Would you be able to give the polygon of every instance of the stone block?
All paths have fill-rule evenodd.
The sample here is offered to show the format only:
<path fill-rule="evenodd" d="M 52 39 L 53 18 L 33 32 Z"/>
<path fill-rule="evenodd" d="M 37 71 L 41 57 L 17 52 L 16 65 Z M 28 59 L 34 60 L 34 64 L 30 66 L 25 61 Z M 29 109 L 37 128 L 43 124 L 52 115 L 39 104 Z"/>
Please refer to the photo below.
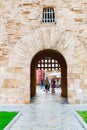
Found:
<path fill-rule="evenodd" d="M 30 103 L 29 99 L 25 99 L 27 100 L 24 100 L 24 104 L 29 104 Z"/>
<path fill-rule="evenodd" d="M 82 22 L 83 20 L 83 18 L 74 18 L 75 22 Z"/>
<path fill-rule="evenodd" d="M 13 67 L 9 68 L 9 67 L 4 70 L 8 73 L 15 73 L 15 68 Z"/>
<path fill-rule="evenodd" d="M 16 73 L 22 73 L 23 71 L 23 67 L 16 67 L 15 72 Z"/>
<path fill-rule="evenodd" d="M 76 99 L 75 102 L 75 104 L 80 104 L 80 100 L 78 99 Z"/>
<path fill-rule="evenodd" d="M 79 74 L 83 73 L 84 72 L 84 68 L 83 67 L 79 67 L 78 64 L 76 68 L 76 66 L 72 68 L 72 73 Z"/>
<path fill-rule="evenodd" d="M 13 88 L 17 87 L 16 83 L 17 85 L 17 80 L 15 79 L 4 79 L 3 83 L 4 81 L 3 86 L 5 89 L 6 87 L 9 88 Z"/>

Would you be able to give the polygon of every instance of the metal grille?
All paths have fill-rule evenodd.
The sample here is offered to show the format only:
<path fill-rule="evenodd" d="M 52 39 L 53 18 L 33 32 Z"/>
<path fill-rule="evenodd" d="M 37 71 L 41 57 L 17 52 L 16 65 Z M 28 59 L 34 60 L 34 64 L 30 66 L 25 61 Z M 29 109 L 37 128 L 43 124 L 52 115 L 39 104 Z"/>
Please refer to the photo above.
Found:
<path fill-rule="evenodd" d="M 45 59 L 39 60 L 37 65 L 36 68 L 39 69 L 46 70 L 44 69 L 51 70 L 60 70 L 61 68 L 61 67 L 58 61 L 54 59 L 53 59 L 50 57 L 45 57 Z"/>
<path fill-rule="evenodd" d="M 43 17 L 42 22 L 46 23 L 47 22 L 55 22 L 55 16 L 54 9 L 52 8 L 44 8 L 43 11 Z"/>

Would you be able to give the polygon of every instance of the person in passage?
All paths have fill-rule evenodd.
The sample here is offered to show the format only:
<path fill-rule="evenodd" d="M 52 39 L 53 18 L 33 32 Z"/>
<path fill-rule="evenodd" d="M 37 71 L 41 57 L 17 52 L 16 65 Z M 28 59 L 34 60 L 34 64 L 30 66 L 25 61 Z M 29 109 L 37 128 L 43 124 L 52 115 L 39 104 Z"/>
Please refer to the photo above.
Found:
<path fill-rule="evenodd" d="M 49 79 L 48 91 L 50 91 L 51 79 Z"/>
<path fill-rule="evenodd" d="M 56 77 L 55 83 L 55 87 L 58 88 L 59 88 L 58 81 L 58 79 Z"/>
<path fill-rule="evenodd" d="M 42 89 L 44 85 L 44 81 L 45 80 L 41 79 L 41 84 L 40 82 L 41 88 Z"/>
<path fill-rule="evenodd" d="M 51 88 L 51 93 L 54 94 L 55 94 L 55 80 L 53 80 L 53 82 L 51 86 L 52 90 Z"/>
<path fill-rule="evenodd" d="M 49 82 L 48 77 L 46 77 L 44 84 L 45 82 L 45 88 L 46 94 L 48 92 Z"/>
<path fill-rule="evenodd" d="M 51 81 L 51 86 L 53 83 L 54 80 L 55 82 L 55 78 L 52 78 Z"/>

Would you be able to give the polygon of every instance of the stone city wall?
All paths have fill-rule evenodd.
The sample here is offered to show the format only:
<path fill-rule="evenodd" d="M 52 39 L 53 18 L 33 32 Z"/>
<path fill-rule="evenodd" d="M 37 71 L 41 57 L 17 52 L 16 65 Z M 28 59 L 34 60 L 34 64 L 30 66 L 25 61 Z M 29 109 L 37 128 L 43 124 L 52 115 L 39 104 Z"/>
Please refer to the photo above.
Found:
<path fill-rule="evenodd" d="M 87 11 L 87 1 L 85 0 L 49 0 L 51 1 L 45 0 L 26 0 L 22 1 L 18 0 L 7 0 L 9 1 L 4 0 L 0 0 L 0 73 L 0 103 L 29 103 L 30 101 L 30 67 L 33 56 L 38 52 L 45 49 L 52 49 L 56 50 L 61 53 L 64 57 L 66 61 L 67 65 L 67 77 L 68 83 L 67 87 L 68 93 L 68 102 L 72 104 L 75 103 L 87 103 L 87 47 L 87 15 L 86 17 Z M 54 7 L 55 13 L 56 23 L 42 23 L 42 19 L 43 7 Z"/>

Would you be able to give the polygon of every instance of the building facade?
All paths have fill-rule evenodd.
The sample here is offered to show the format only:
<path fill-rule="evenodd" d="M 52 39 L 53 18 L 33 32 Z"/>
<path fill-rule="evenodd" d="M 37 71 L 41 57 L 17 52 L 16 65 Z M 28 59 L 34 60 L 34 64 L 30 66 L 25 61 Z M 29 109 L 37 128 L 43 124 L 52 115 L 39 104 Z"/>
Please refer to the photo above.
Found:
<path fill-rule="evenodd" d="M 61 66 L 62 84 L 62 92 L 60 96 L 67 97 L 69 104 L 76 104 L 87 103 L 87 0 L 11 0 L 5 1 L 7 0 L 1 0 L 0 3 L 0 103 L 21 103 L 26 104 L 30 103 L 31 96 L 34 96 L 36 91 L 35 84 L 36 79 L 35 66 L 37 65 L 37 61 L 47 56 L 51 57 L 59 61 Z"/>

